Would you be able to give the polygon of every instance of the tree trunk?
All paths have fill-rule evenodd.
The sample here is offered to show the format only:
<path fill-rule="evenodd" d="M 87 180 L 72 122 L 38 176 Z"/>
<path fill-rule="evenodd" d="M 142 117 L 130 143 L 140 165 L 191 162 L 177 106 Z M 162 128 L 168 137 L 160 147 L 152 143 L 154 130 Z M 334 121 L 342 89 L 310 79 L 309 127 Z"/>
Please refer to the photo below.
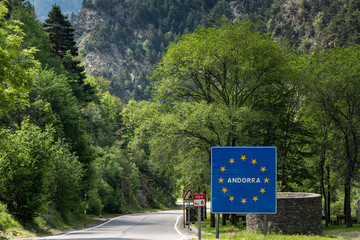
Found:
<path fill-rule="evenodd" d="M 348 172 L 346 177 L 345 184 L 345 191 L 344 208 L 344 213 L 346 216 L 346 223 L 347 227 L 352 227 L 351 207 L 351 198 L 350 200 L 351 194 L 351 176 L 348 176 L 349 173 Z"/>
<path fill-rule="evenodd" d="M 211 213 L 210 222 L 210 227 L 215 227 L 215 214 Z"/>
<path fill-rule="evenodd" d="M 331 210 L 330 206 L 331 192 L 330 175 L 330 167 L 328 164 L 327 169 L 327 190 L 328 188 L 327 193 L 327 208 L 326 221 L 329 222 L 330 222 Z"/>
<path fill-rule="evenodd" d="M 285 163 L 283 163 L 282 166 L 282 170 L 281 183 L 281 187 L 280 191 L 284 191 L 282 190 L 286 188 L 285 183 Z"/>
<path fill-rule="evenodd" d="M 226 223 L 226 222 L 228 218 L 228 214 L 222 214 L 222 225 L 224 225 L 225 227 Z"/>
<path fill-rule="evenodd" d="M 328 214 L 327 207 L 327 196 L 325 191 L 324 174 L 324 166 L 326 154 L 325 149 L 323 149 L 323 152 L 320 161 L 320 166 L 321 182 L 320 180 L 321 191 L 320 191 L 323 198 L 324 196 L 324 206 L 325 222 L 325 226 L 328 226 L 328 223 L 327 218 L 328 220 L 327 212 Z"/>
<path fill-rule="evenodd" d="M 351 184 L 353 175 L 353 171 L 355 167 L 355 164 L 357 160 L 358 150 L 357 142 L 356 131 L 351 131 L 351 135 L 348 134 L 348 131 L 344 131 L 346 156 L 345 163 L 346 164 L 345 183 L 344 188 L 345 186 L 344 208 L 344 213 L 346 216 L 346 223 L 347 227 L 352 227 L 351 206 Z"/>
<path fill-rule="evenodd" d="M 237 225 L 237 219 L 236 214 L 231 214 L 231 220 L 230 218 L 231 225 L 236 227 Z"/>

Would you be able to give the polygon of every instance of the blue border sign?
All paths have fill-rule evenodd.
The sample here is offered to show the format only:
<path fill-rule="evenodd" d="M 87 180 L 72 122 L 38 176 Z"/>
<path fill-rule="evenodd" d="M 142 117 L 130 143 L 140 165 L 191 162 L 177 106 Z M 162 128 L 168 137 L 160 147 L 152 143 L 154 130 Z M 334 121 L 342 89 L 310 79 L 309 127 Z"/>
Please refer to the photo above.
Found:
<path fill-rule="evenodd" d="M 276 214 L 277 210 L 277 203 L 276 196 L 277 192 L 276 185 L 276 171 L 277 167 L 276 162 L 276 147 L 212 147 L 211 152 L 211 169 L 212 173 L 211 186 L 212 200 L 211 204 L 212 208 L 212 213 L 242 213 L 247 214 L 251 213 L 258 214 Z"/>

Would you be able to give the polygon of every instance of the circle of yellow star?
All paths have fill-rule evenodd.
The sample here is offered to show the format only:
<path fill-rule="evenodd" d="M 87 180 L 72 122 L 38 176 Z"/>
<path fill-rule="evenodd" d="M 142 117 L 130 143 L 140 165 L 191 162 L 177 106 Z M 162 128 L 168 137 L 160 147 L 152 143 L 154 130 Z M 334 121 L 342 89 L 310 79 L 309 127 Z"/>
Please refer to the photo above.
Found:
<path fill-rule="evenodd" d="M 226 166 L 220 168 L 222 169 L 219 169 L 223 172 L 226 170 L 225 167 Z"/>
<path fill-rule="evenodd" d="M 242 199 L 241 203 L 242 202 L 244 204 L 247 202 L 246 199 Z"/>
<path fill-rule="evenodd" d="M 235 162 L 234 159 L 231 158 L 229 162 L 232 164 Z"/>
<path fill-rule="evenodd" d="M 257 163 L 256 159 L 252 159 L 252 163 L 255 165 Z"/>
<path fill-rule="evenodd" d="M 261 170 L 259 171 L 265 172 L 266 170 L 266 168 L 265 167 L 261 167 Z"/>
<path fill-rule="evenodd" d="M 223 188 L 222 192 L 223 191 L 225 194 L 227 192 L 227 188 Z"/>
<path fill-rule="evenodd" d="M 219 183 L 223 183 L 224 179 L 222 178 L 218 179 L 219 181 Z"/>
<path fill-rule="evenodd" d="M 252 200 L 256 202 L 258 200 L 257 196 L 254 196 Z"/>
<path fill-rule="evenodd" d="M 245 155 L 242 155 L 241 159 L 244 161 L 246 159 Z"/>
<path fill-rule="evenodd" d="M 265 191 L 266 193 L 265 189 L 266 188 L 261 188 L 260 192 L 263 194 Z"/>
<path fill-rule="evenodd" d="M 264 183 L 269 183 L 269 179 L 267 177 L 264 179 Z"/>
<path fill-rule="evenodd" d="M 233 202 L 234 198 L 234 196 L 230 196 L 229 200 L 232 202 Z"/>

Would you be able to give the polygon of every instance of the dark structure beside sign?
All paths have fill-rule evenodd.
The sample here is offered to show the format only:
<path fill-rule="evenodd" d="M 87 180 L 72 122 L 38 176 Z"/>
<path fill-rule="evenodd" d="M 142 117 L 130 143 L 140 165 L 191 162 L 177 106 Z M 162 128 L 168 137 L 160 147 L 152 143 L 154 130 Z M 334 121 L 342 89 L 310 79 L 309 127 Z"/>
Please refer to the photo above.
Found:
<path fill-rule="evenodd" d="M 268 232 L 272 232 L 286 234 L 322 235 L 322 204 L 320 194 L 306 193 L 279 192 L 277 195 L 277 214 L 273 215 L 267 215 Z M 246 218 L 247 231 L 251 232 L 256 231 L 263 231 L 263 219 L 264 215 L 248 214 Z"/>

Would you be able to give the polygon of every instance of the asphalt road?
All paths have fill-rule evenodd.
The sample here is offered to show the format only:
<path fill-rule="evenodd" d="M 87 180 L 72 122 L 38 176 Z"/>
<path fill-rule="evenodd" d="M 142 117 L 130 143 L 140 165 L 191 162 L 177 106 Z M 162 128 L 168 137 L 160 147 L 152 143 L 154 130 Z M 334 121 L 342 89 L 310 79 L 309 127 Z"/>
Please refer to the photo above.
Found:
<path fill-rule="evenodd" d="M 181 224 L 182 210 L 173 210 L 171 211 L 166 211 L 151 213 L 142 213 L 125 215 L 114 218 L 98 226 L 91 228 L 70 232 L 63 234 L 38 238 L 36 239 L 83 239 L 92 239 L 109 240 L 113 239 L 134 240 L 185 240 L 195 236 L 188 233 L 181 228 Z"/>

